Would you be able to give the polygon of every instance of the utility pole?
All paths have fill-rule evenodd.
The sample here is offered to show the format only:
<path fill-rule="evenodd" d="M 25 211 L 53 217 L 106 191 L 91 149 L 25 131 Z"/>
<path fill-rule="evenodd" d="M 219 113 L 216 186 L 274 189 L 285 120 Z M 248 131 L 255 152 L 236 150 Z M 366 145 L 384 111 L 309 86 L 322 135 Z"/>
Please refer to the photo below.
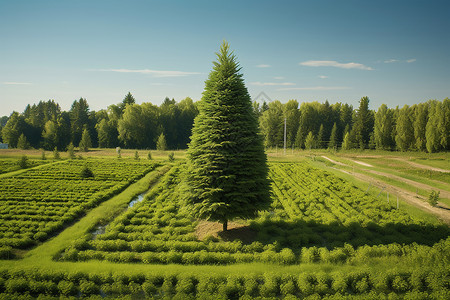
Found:
<path fill-rule="evenodd" d="M 284 155 L 286 155 L 286 126 L 287 120 L 285 117 L 284 122 Z"/>

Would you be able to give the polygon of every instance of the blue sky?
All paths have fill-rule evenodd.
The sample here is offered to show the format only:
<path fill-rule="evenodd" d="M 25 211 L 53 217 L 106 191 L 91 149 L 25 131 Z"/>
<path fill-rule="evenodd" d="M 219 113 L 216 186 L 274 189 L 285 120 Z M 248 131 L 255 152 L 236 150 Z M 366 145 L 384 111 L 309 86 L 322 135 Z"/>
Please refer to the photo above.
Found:
<path fill-rule="evenodd" d="M 450 97 L 450 1 L 332 1 L 133 1 L 63 1 L 0 1 L 0 115 L 8 115 L 14 110 L 22 112 L 27 104 L 52 99 L 60 103 L 63 110 L 68 110 L 73 101 L 82 97 L 86 98 L 92 110 L 102 109 L 113 103 L 119 103 L 129 91 L 134 95 L 138 103 L 149 102 L 160 104 L 166 96 L 179 101 L 187 97 L 199 100 L 221 42 L 224 38 L 229 42 L 241 65 L 247 87 L 252 98 L 263 92 L 273 100 L 277 99 L 283 102 L 293 99 L 303 102 L 317 101 L 344 102 L 357 106 L 360 98 L 367 95 L 371 100 L 370 107 L 375 110 L 383 103 L 391 107 Z"/>

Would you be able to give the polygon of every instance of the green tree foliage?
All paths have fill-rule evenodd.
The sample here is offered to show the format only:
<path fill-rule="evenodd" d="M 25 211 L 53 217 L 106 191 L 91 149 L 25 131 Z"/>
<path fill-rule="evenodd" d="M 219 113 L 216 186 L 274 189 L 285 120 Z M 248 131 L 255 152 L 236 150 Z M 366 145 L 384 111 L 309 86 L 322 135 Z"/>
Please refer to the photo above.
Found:
<path fill-rule="evenodd" d="M 428 121 L 426 127 L 426 147 L 428 152 L 434 152 L 442 150 L 449 150 L 450 126 L 450 99 L 446 99 L 442 102 L 434 100 L 429 102 L 429 108 Z"/>
<path fill-rule="evenodd" d="M 70 113 L 71 125 L 71 133 L 72 141 L 75 146 L 78 146 L 81 140 L 85 125 L 89 124 L 89 106 L 85 98 L 81 98 L 77 101 L 74 101 L 71 107 Z"/>
<path fill-rule="evenodd" d="M 85 127 L 83 131 L 81 140 L 79 144 L 80 151 L 87 152 L 92 146 L 92 144 L 90 134 L 86 126 Z"/>
<path fill-rule="evenodd" d="M 429 195 L 428 199 L 428 203 L 432 206 L 436 206 L 439 200 L 440 192 L 441 191 L 438 191 L 432 190 Z"/>
<path fill-rule="evenodd" d="M 280 101 L 274 101 L 269 103 L 267 110 L 263 112 L 260 118 L 260 123 L 261 131 L 264 137 L 265 142 L 265 146 L 270 147 L 280 147 L 283 145 L 284 123 L 283 110 L 283 106 Z"/>
<path fill-rule="evenodd" d="M 51 120 L 50 120 L 45 123 L 43 132 L 42 133 L 43 140 L 44 144 L 44 149 L 48 150 L 52 150 L 57 144 L 58 135 L 57 126 L 55 122 Z"/>
<path fill-rule="evenodd" d="M 319 108 L 320 104 L 316 102 L 311 103 L 302 103 L 300 107 L 300 113 L 299 126 L 297 131 L 296 138 L 295 142 L 298 147 L 303 147 L 305 143 L 305 139 L 309 132 L 317 133 L 320 125 Z"/>
<path fill-rule="evenodd" d="M 104 118 L 100 122 L 96 124 L 96 128 L 98 137 L 98 141 L 99 147 L 104 148 L 112 148 L 118 145 L 118 135 L 117 126 L 113 120 L 108 120 Z"/>
<path fill-rule="evenodd" d="M 29 144 L 25 135 L 22 133 L 19 137 L 17 144 L 17 148 L 22 149 L 24 150 L 29 148 Z"/>
<path fill-rule="evenodd" d="M 174 153 L 175 152 L 170 152 L 168 155 L 168 160 L 169 162 L 173 162 L 175 160 Z"/>
<path fill-rule="evenodd" d="M 352 143 L 350 137 L 350 132 L 347 132 L 344 137 L 342 145 L 342 150 L 348 150 L 352 149 Z"/>
<path fill-rule="evenodd" d="M 315 148 L 316 141 L 313 133 L 310 131 L 307 136 L 305 140 L 305 149 L 310 150 L 313 148 Z"/>
<path fill-rule="evenodd" d="M 292 147 L 292 146 L 295 142 L 295 140 L 296 134 L 298 130 L 300 113 L 299 109 L 299 105 L 298 101 L 294 100 L 290 100 L 285 104 L 283 105 L 284 111 L 284 116 L 286 120 L 286 129 L 287 143 L 287 147 Z"/>
<path fill-rule="evenodd" d="M 335 149 L 337 146 L 337 126 L 336 121 L 333 125 L 331 133 L 330 138 L 328 145 L 328 149 Z"/>
<path fill-rule="evenodd" d="M 426 126 L 428 119 L 428 105 L 425 103 L 421 103 L 413 106 L 414 114 L 413 120 L 414 134 L 415 145 L 416 149 L 422 151 L 426 150 Z"/>
<path fill-rule="evenodd" d="M 52 100 L 31 105 L 27 105 L 23 113 L 13 112 L 10 117 L 3 116 L 0 121 L 0 140 L 12 148 L 16 148 L 21 134 L 25 136 L 30 147 L 51 150 L 56 146 L 60 151 L 65 150 L 71 141 L 78 146 L 85 126 L 88 130 L 93 148 L 100 147 L 113 148 L 117 146 L 142 149 L 155 148 L 159 135 L 164 132 L 168 149 L 184 149 L 188 144 L 194 119 L 198 112 L 197 103 L 187 98 L 178 103 L 174 99 L 166 98 L 159 107 L 149 103 L 137 104 L 130 92 L 120 104 L 108 106 L 108 110 L 90 111 L 86 100 L 82 98 L 74 102 L 69 112 L 61 111 L 59 105 Z M 409 107 L 409 121 L 405 118 L 403 109 L 390 109 L 383 103 L 376 112 L 368 110 L 368 97 L 361 98 L 359 109 L 355 111 L 351 105 L 339 103 L 331 105 L 326 101 L 322 103 L 315 102 L 298 104 L 294 99 L 284 104 L 277 100 L 267 104 L 252 103 L 252 109 L 260 124 L 264 138 L 265 145 L 271 147 L 283 147 L 284 119 L 286 119 L 287 146 L 304 147 L 306 137 L 311 130 L 318 139 L 321 124 L 323 125 L 322 142 L 330 141 L 332 128 L 336 122 L 336 145 L 340 146 L 346 133 L 350 132 L 348 147 L 366 148 L 372 137 L 377 149 L 388 150 L 405 149 L 405 140 L 409 149 L 433 152 L 450 150 L 450 102 L 448 98 L 441 101 L 432 100 Z M 327 146 L 321 143 L 320 147 Z"/>
<path fill-rule="evenodd" d="M 401 109 L 399 110 L 399 114 L 397 119 L 395 140 L 397 145 L 397 148 L 402 151 L 406 151 L 410 149 L 413 144 L 414 134 L 412 123 L 410 115 L 410 109 L 408 105 L 406 105 Z"/>
<path fill-rule="evenodd" d="M 68 145 L 67 150 L 68 154 L 70 159 L 75 159 L 76 155 L 75 157 L 75 152 L 73 143 L 72 142 Z"/>
<path fill-rule="evenodd" d="M 119 120 L 118 124 L 119 140 L 126 146 L 132 148 L 155 148 L 155 142 L 157 137 L 158 127 L 158 118 L 159 112 L 158 107 L 150 103 L 144 103 L 140 105 L 135 104 L 127 105 L 123 114 L 123 118 Z"/>
<path fill-rule="evenodd" d="M 253 110 L 250 97 L 244 83 L 236 57 L 230 50 L 228 43 L 224 42 L 217 56 L 217 61 L 208 77 L 202 99 L 199 104 L 199 115 L 195 118 L 191 140 L 188 151 L 189 169 L 186 173 L 187 201 L 192 205 L 194 216 L 223 223 L 223 229 L 227 230 L 228 221 L 238 218 L 255 218 L 260 210 L 267 209 L 270 205 L 270 184 L 268 178 L 268 169 L 262 139 L 259 133 L 258 123 Z"/>
<path fill-rule="evenodd" d="M 393 112 L 383 103 L 379 108 L 375 115 L 374 130 L 374 137 L 375 141 L 376 149 L 383 150 L 391 150 L 394 144 L 392 137 L 392 133 L 394 124 L 393 119 Z"/>
<path fill-rule="evenodd" d="M 183 149 L 187 148 L 187 146 L 190 140 L 191 132 L 194 120 L 198 113 L 198 109 L 191 98 L 187 97 L 181 101 L 177 104 L 178 114 L 178 118 L 174 121 L 177 126 L 177 143 L 176 148 Z"/>
<path fill-rule="evenodd" d="M 324 143 L 324 128 L 323 124 L 321 124 L 319 130 L 317 137 L 317 148 L 321 149 L 323 147 Z"/>
<path fill-rule="evenodd" d="M 164 133 L 161 133 L 158 138 L 156 145 L 156 149 L 162 151 L 163 151 L 167 150 L 167 146 L 166 139 Z"/>
<path fill-rule="evenodd" d="M 94 177 L 94 173 L 93 172 L 87 165 L 84 165 L 80 173 L 80 176 L 83 178 L 90 178 Z"/>
<path fill-rule="evenodd" d="M 254 101 L 252 104 L 254 113 L 258 120 L 264 112 L 268 109 L 268 105 L 266 101 L 265 100 L 261 103 Z"/>
<path fill-rule="evenodd" d="M 160 114 L 159 118 L 159 122 L 161 125 L 165 134 L 166 141 L 167 147 L 173 149 L 177 147 L 177 126 L 176 122 L 178 118 L 179 112 L 174 99 L 170 100 L 167 96 L 159 108 Z"/>
<path fill-rule="evenodd" d="M 360 104 L 355 116 L 355 122 L 353 128 L 355 136 L 354 142 L 363 150 L 368 144 L 370 137 L 370 133 L 373 129 L 374 121 L 373 113 L 369 109 L 369 97 L 362 97 L 360 100 Z"/>
<path fill-rule="evenodd" d="M 18 164 L 20 168 L 24 169 L 28 168 L 29 165 L 28 158 L 26 155 L 24 155 L 19 159 Z"/>
<path fill-rule="evenodd" d="M 53 158 L 56 159 L 60 159 L 60 154 L 56 146 L 53 151 Z"/>
<path fill-rule="evenodd" d="M 136 103 L 135 99 L 132 95 L 131 92 L 128 92 L 128 93 L 123 100 L 118 106 L 120 109 L 122 113 L 125 109 L 127 105 L 132 105 Z"/>
<path fill-rule="evenodd" d="M 9 144 L 10 147 L 13 148 L 17 147 L 17 144 L 20 136 L 23 132 L 25 128 L 25 122 L 23 116 L 22 116 L 17 112 L 13 112 L 10 117 L 8 121 L 5 125 L 2 130 L 2 137 L 4 142 Z"/>

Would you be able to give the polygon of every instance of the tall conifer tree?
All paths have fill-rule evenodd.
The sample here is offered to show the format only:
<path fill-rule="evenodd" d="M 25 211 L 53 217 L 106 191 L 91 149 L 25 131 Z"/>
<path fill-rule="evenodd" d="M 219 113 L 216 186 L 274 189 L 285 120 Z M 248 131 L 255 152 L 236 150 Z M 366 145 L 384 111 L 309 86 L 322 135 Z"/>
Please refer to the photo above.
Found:
<path fill-rule="evenodd" d="M 270 184 L 268 178 L 267 160 L 264 151 L 263 140 L 259 132 L 258 123 L 252 108 L 252 103 L 240 71 L 239 65 L 227 42 L 223 42 L 212 71 L 209 75 L 202 98 L 199 104 L 199 114 L 195 119 L 188 151 L 189 167 L 186 180 L 188 190 L 186 194 L 188 203 L 192 205 L 194 213 L 197 217 L 223 223 L 223 230 L 227 230 L 228 221 L 238 218 L 246 219 L 257 217 L 258 211 L 266 209 L 270 206 Z"/>

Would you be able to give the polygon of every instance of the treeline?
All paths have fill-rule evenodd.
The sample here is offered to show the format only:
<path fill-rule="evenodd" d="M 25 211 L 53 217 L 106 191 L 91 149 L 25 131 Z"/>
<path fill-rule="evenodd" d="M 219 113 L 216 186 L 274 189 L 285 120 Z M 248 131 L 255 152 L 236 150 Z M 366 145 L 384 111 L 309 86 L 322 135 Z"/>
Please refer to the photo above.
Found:
<path fill-rule="evenodd" d="M 433 152 L 450 150 L 450 99 L 446 98 L 442 101 L 432 100 L 410 106 L 389 108 L 384 104 L 376 110 L 369 110 L 369 98 L 362 97 L 357 110 L 352 105 L 340 103 L 333 104 L 314 102 L 300 104 L 295 99 L 283 104 L 279 101 L 261 104 L 254 102 L 254 113 L 259 120 L 266 147 L 284 147 L 284 124 L 286 119 L 286 142 L 288 148 L 349 149 L 409 150 Z M 85 98 L 74 101 L 69 111 L 61 111 L 60 107 L 54 100 L 27 106 L 23 113 L 14 112 L 9 116 L 0 118 L 0 138 L 12 148 L 37 148 L 65 150 L 71 142 L 75 147 L 85 148 L 96 147 L 107 148 L 116 147 L 146 149 L 186 149 L 190 138 L 193 121 L 198 113 L 197 104 L 189 97 L 177 103 L 174 99 L 166 98 L 159 107 L 150 103 L 136 104 L 133 95 L 129 92 L 121 103 L 111 105 L 106 109 L 98 111 L 91 111 Z"/>
<path fill-rule="evenodd" d="M 121 103 L 111 105 L 106 109 L 98 111 L 91 111 L 85 98 L 74 101 L 69 111 L 61 111 L 59 104 L 52 100 L 45 102 L 41 101 L 37 105 L 27 106 L 23 113 L 14 112 L 8 117 L 2 117 L 1 137 L 3 141 L 13 148 L 36 148 L 66 150 L 70 143 L 77 147 L 86 149 L 93 147 L 109 148 L 119 146 L 127 148 L 154 149 L 158 146 L 161 150 L 170 149 L 185 149 L 189 140 L 193 121 L 198 112 L 197 108 L 192 99 L 186 98 L 178 103 L 173 99 L 166 98 L 160 106 L 149 103 L 136 104 L 133 95 L 129 92 Z"/>
<path fill-rule="evenodd" d="M 330 105 L 327 100 L 324 104 L 316 102 L 299 104 L 296 100 L 291 100 L 284 104 L 278 101 L 260 104 L 254 102 L 254 108 L 259 118 L 262 133 L 267 147 L 284 147 L 284 129 L 286 121 L 286 141 L 287 147 L 309 149 L 314 148 L 345 149 L 370 149 L 406 151 L 410 150 L 434 152 L 450 150 L 450 99 L 446 98 L 442 101 L 433 100 L 410 106 L 406 105 L 401 108 L 389 108 L 383 103 L 377 111 L 369 110 L 369 100 L 366 96 L 360 99 L 359 109 L 354 110 L 351 105 L 339 103 Z"/>

